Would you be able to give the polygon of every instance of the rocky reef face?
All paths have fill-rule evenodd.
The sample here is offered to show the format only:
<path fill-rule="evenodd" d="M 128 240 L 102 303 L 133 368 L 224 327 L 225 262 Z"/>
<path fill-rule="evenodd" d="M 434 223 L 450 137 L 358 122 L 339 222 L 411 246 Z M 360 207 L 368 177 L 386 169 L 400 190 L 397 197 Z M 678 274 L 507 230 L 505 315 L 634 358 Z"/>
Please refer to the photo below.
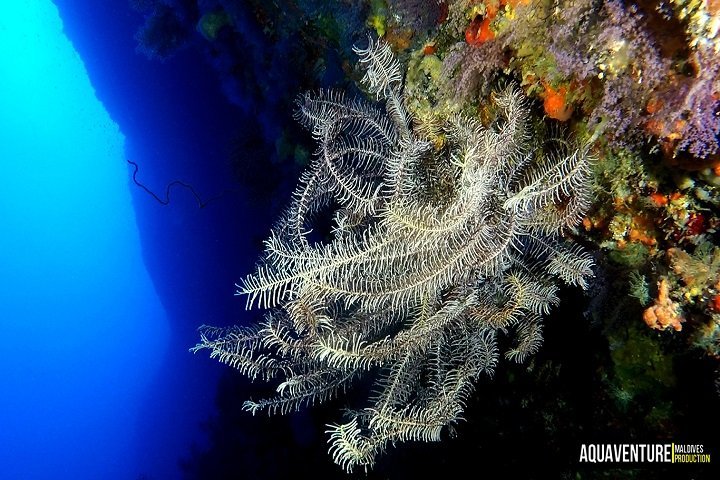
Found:
<path fill-rule="evenodd" d="M 525 368 L 497 369 L 494 382 L 481 397 L 468 398 L 467 416 L 497 436 L 523 436 L 523 428 L 509 422 L 505 430 L 492 419 L 494 413 L 511 416 L 522 410 L 535 439 L 539 437 L 558 472 L 577 472 L 574 447 L 590 436 L 625 441 L 642 438 L 669 441 L 684 435 L 709 443 L 714 426 L 720 353 L 720 248 L 718 238 L 720 191 L 720 13 L 717 0 L 628 1 L 612 0 L 459 0 L 441 1 L 379 0 L 243 2 L 227 0 L 204 2 L 141 1 L 148 20 L 137 36 L 144 51 L 161 58 L 183 48 L 202 48 L 215 66 L 229 98 L 241 105 L 247 97 L 266 99 L 259 124 L 271 125 L 262 118 L 279 118 L 300 92 L 319 87 L 339 87 L 372 98 L 376 94 L 360 81 L 364 71 L 356 65 L 351 46 L 364 44 L 368 33 L 383 39 L 398 59 L 403 82 L 402 103 L 412 120 L 412 128 L 440 150 L 448 139 L 442 125 L 459 115 L 492 129 L 497 118 L 491 96 L 510 84 L 517 85 L 528 102 L 529 125 L 546 136 L 573 139 L 595 158 L 588 180 L 592 193 L 580 222 L 564 233 L 593 252 L 596 278 L 589 282 L 588 294 L 564 289 L 558 293 L 566 306 L 547 317 L 544 346 Z M 292 124 L 282 131 L 261 128 L 261 134 L 276 140 L 278 160 L 267 168 L 309 164 L 313 144 Z M 469 426 L 464 442 L 490 450 L 490 435 Z M 294 57 L 294 68 L 288 70 L 278 58 Z M 584 397 L 570 383 L 594 393 Z"/>

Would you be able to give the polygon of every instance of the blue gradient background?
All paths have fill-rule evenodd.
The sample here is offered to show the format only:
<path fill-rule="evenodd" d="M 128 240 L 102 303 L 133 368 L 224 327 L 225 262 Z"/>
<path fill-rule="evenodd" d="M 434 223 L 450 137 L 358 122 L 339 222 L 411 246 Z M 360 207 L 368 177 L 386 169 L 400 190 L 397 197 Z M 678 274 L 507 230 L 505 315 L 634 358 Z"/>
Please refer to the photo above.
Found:
<path fill-rule="evenodd" d="M 128 157 L 142 166 L 138 178 L 162 195 L 166 184 L 179 177 L 192 183 L 205 199 L 225 189 L 230 176 L 207 165 L 225 162 L 221 148 L 234 128 L 235 109 L 227 104 L 211 72 L 198 68 L 202 61 L 188 53 L 167 64 L 152 62 L 136 52 L 133 32 L 142 22 L 124 0 L 103 2 L 28 0 L 0 3 L 0 166 L 4 175 L 0 188 L 0 420 L 0 479 L 163 479 L 180 477 L 179 461 L 205 441 L 201 426 L 211 414 L 219 369 L 213 360 L 191 356 L 187 349 L 197 341 L 196 327 L 203 323 L 227 324 L 240 318 L 243 305 L 232 297 L 237 272 L 249 270 L 258 248 L 248 248 L 255 232 L 268 228 L 237 212 L 241 196 L 229 193 L 201 211 L 188 191 L 173 190 L 170 205 L 162 206 L 132 183 Z"/>
<path fill-rule="evenodd" d="M 4 177 L 0 191 L 0 276 L 0 375 L 4 381 L 0 398 L 0 466 L 3 478 L 126 478 L 135 459 L 140 407 L 168 349 L 169 332 L 166 315 L 143 263 L 138 232 L 128 186 L 124 152 L 124 136 L 97 99 L 82 62 L 65 35 L 55 6 L 46 1 L 30 0 L 22 2 L 3 2 L 0 13 L 0 160 Z"/>

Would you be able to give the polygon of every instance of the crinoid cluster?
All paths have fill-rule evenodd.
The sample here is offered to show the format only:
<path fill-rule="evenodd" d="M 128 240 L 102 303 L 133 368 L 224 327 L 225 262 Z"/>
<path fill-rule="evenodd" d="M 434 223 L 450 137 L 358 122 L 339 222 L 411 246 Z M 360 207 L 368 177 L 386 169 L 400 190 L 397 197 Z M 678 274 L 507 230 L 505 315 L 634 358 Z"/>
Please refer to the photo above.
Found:
<path fill-rule="evenodd" d="M 201 342 L 193 350 L 210 349 L 212 356 L 251 377 L 278 382 L 276 396 L 243 404 L 251 412 L 285 413 L 333 397 L 364 375 L 374 381 L 367 403 L 347 412 L 345 422 L 329 427 L 331 457 L 348 472 L 358 465 L 369 467 L 386 446 L 400 441 L 439 441 L 444 428 L 458 420 L 480 374 L 492 375 L 498 361 L 500 343 L 507 343 L 505 358 L 521 362 L 539 348 L 542 340 L 542 319 L 558 301 L 555 278 L 586 288 L 591 272 L 591 256 L 562 238 L 563 230 L 577 223 L 589 203 L 589 155 L 585 148 L 571 148 L 568 142 L 554 139 L 552 148 L 534 138 L 522 95 L 511 88 L 494 95 L 498 116 L 488 128 L 474 119 L 458 115 L 447 120 L 432 141 L 415 131 L 403 103 L 401 68 L 387 43 L 371 40 L 368 48 L 355 50 L 365 71 L 363 82 L 382 106 L 346 98 L 342 93 L 322 91 L 305 95 L 298 100 L 297 119 L 310 130 L 320 147 L 292 197 L 291 204 L 265 242 L 265 251 L 256 271 L 239 282 L 237 294 L 247 297 L 248 307 L 270 309 L 258 326 L 222 328 L 201 327 Z M 312 232 L 322 219 L 332 218 L 332 230 Z"/>

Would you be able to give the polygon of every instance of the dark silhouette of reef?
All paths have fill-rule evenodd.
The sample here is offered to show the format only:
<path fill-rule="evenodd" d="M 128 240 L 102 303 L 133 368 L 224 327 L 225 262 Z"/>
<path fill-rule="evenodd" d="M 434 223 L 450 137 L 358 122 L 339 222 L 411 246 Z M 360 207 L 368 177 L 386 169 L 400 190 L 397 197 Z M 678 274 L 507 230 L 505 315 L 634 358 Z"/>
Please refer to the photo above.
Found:
<path fill-rule="evenodd" d="M 238 399 L 258 387 L 233 371 L 225 372 L 217 393 L 218 415 L 206 425 L 211 447 L 205 451 L 195 451 L 182 462 L 186 480 L 275 479 L 310 475 L 328 479 L 366 478 L 370 479 L 465 478 L 466 472 L 501 471 L 508 478 L 544 479 L 549 478 L 576 478 L 597 479 L 618 478 L 641 479 L 714 478 L 712 467 L 686 465 L 602 465 L 578 464 L 581 443 L 662 443 L 668 441 L 689 441 L 701 443 L 714 455 L 720 445 L 707 434 L 718 431 L 718 418 L 713 414 L 714 388 L 707 378 L 712 372 L 712 362 L 690 355 L 681 355 L 676 365 L 677 371 L 686 372 L 676 387 L 658 398 L 648 391 L 627 410 L 619 408 L 609 392 L 607 374 L 614 370 L 610 347 L 604 333 L 608 326 L 589 320 L 584 312 L 592 306 L 569 289 L 560 293 L 561 302 L 551 322 L 547 322 L 545 345 L 526 366 L 502 364 L 493 379 L 480 382 L 477 395 L 469 399 L 464 422 L 457 424 L 457 435 L 432 444 L 414 443 L 398 446 L 392 454 L 380 458 L 371 472 L 360 470 L 348 475 L 330 461 L 325 452 L 327 445 L 323 432 L 317 426 L 330 422 L 336 409 L 357 400 L 352 394 L 345 400 L 337 400 L 319 408 L 307 409 L 289 416 L 248 416 Z M 671 403 L 676 411 L 672 421 L 650 424 L 646 418 L 665 402 Z M 667 345 L 671 349 L 681 351 L 680 345 Z"/>

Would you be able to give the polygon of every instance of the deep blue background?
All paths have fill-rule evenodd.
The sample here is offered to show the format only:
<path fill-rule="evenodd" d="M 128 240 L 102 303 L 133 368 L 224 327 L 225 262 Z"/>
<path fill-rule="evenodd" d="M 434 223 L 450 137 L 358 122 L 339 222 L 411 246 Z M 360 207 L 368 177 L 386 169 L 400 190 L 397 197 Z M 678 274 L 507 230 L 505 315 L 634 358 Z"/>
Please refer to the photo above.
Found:
<path fill-rule="evenodd" d="M 231 105 L 214 70 L 201 51 L 187 47 L 166 61 L 150 60 L 138 52 L 134 36 L 144 19 L 124 0 L 56 0 L 63 27 L 85 67 L 91 88 L 82 74 L 66 78 L 70 62 L 49 44 L 36 47 L 50 67 L 11 85 L 1 82 L 0 153 L 6 186 L 0 199 L 3 226 L 0 265 L 3 396 L 0 441 L 0 478 L 35 479 L 57 478 L 180 479 L 179 462 L 195 448 L 203 449 L 207 436 L 201 425 L 214 415 L 217 380 L 224 369 L 213 360 L 187 352 L 197 341 L 197 327 L 203 324 L 224 325 L 248 319 L 243 300 L 234 296 L 235 282 L 251 270 L 281 199 L 256 200 L 235 180 L 239 162 L 254 162 L 253 154 L 273 147 L 262 133 L 273 129 L 266 117 L 263 129 L 257 130 L 257 114 L 264 106 L 255 104 Z M 5 23 L 32 37 L 34 28 L 52 29 L 32 10 L 44 2 L 5 4 Z M 14 78 L 8 73 L 29 56 L 22 43 L 0 45 L 2 82 Z M 190 190 L 174 187 L 165 206 L 135 184 L 126 158 L 139 164 L 137 180 L 164 200 L 166 186 L 177 179 L 188 183 L 207 205 L 200 209 Z M 254 148 L 244 160 L 237 140 Z M 268 170 L 269 177 L 283 174 Z"/>
<path fill-rule="evenodd" d="M 189 191 L 177 187 L 170 191 L 170 205 L 163 206 L 139 188 L 130 185 L 146 265 L 167 314 L 170 327 L 169 347 L 156 382 L 150 386 L 143 409 L 140 439 L 140 469 L 152 478 L 172 478 L 178 475 L 177 461 L 190 452 L 191 441 L 202 443 L 204 437 L 199 424 L 211 415 L 216 381 L 222 371 L 215 361 L 189 354 L 187 349 L 197 341 L 196 328 L 201 324 L 224 325 L 245 319 L 244 300 L 233 296 L 235 282 L 252 267 L 259 251 L 259 241 L 266 235 L 273 215 L 266 212 L 266 205 L 248 199 L 234 181 L 230 161 L 231 143 L 256 121 L 247 112 L 263 108 L 248 104 L 239 108 L 228 103 L 217 76 L 201 51 L 185 48 L 166 61 L 151 60 L 137 51 L 134 34 L 142 23 L 142 16 L 129 8 L 127 0 L 56 0 L 68 35 L 83 59 L 98 97 L 126 137 L 128 158 L 139 164 L 138 180 L 163 198 L 166 184 L 178 179 L 191 184 L 203 200 L 218 197 L 200 210 Z"/>

